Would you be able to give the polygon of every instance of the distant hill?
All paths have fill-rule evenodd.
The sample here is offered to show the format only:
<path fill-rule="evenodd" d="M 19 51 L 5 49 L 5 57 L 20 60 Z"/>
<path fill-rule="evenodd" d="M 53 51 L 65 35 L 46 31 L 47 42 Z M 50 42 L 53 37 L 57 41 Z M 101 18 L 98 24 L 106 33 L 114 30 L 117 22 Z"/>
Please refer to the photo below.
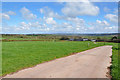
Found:
<path fill-rule="evenodd" d="M 89 34 L 84 34 L 72 33 L 55 33 L 51 34 L 1 34 L 4 35 L 37 35 L 35 36 L 40 35 L 46 36 L 44 35 L 70 35 L 75 36 L 73 35 L 78 36 L 101 36 L 114 35 L 120 35 L 120 33 L 101 33 Z"/>
<path fill-rule="evenodd" d="M 66 33 L 59 33 L 56 35 L 73 35 L 86 36 L 101 36 L 114 35 L 120 35 L 120 33 L 102 33 L 90 34 L 80 34 L 70 33 L 72 34 Z"/>

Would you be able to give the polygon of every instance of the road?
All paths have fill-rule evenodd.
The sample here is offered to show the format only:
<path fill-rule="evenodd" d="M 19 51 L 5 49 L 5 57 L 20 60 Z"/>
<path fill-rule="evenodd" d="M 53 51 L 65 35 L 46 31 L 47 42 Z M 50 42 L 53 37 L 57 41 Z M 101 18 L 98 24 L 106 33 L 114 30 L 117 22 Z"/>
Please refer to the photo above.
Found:
<path fill-rule="evenodd" d="M 99 47 L 92 49 L 81 52 L 76 54 L 61 58 L 51 61 L 36 65 L 35 67 L 24 69 L 17 72 L 13 74 L 8 74 L 10 75 L 5 76 L 5 78 L 107 78 L 107 74 L 106 74 L 109 70 L 106 68 L 110 66 L 111 59 L 110 57 L 112 54 L 112 46 L 102 46 L 100 47 Z"/>

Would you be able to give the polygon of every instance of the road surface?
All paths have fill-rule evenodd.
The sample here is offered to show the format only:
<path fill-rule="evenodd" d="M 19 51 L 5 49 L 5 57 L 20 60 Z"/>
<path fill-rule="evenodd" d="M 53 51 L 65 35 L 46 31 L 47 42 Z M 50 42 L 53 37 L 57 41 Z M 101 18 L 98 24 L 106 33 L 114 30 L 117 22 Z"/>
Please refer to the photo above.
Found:
<path fill-rule="evenodd" d="M 21 70 L 15 73 L 10 75 L 10 74 L 5 76 L 5 78 L 107 78 L 107 74 L 106 74 L 109 70 L 106 68 L 110 66 L 111 59 L 110 57 L 112 54 L 112 46 L 102 46 L 100 47 L 99 47 L 92 49 L 81 52 L 76 54 L 61 58 L 51 61 L 45 63 L 39 64 L 38 65 L 34 67 Z"/>

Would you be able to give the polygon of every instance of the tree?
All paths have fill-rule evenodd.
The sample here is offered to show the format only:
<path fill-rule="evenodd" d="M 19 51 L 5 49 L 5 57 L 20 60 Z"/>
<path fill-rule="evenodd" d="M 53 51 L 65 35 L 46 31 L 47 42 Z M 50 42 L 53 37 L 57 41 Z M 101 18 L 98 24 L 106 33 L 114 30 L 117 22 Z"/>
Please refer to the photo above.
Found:
<path fill-rule="evenodd" d="M 69 40 L 69 38 L 67 37 L 61 37 L 60 40 Z"/>
<path fill-rule="evenodd" d="M 111 41 L 112 39 L 112 41 L 117 39 L 117 37 L 115 36 L 113 37 L 112 37 Z"/>
<path fill-rule="evenodd" d="M 101 40 L 101 38 L 99 37 L 97 37 L 97 40 Z"/>

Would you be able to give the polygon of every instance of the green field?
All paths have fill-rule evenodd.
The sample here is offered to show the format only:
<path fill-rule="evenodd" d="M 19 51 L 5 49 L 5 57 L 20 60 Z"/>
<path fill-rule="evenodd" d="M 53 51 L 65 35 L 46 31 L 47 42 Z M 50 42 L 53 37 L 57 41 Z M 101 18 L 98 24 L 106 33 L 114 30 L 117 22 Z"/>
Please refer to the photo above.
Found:
<path fill-rule="evenodd" d="M 103 44 L 104 43 L 100 43 L 94 44 L 93 42 L 72 42 L 67 41 L 63 42 L 49 42 L 33 41 L 26 41 L 22 42 L 3 42 L 2 45 L 2 58 L 3 56 L 2 61 L 3 61 L 2 63 L 2 67 L 3 75 L 13 72 L 17 72 L 15 71 L 25 68 L 30 67 L 37 64 L 42 63 L 46 61 L 48 61 L 53 60 L 53 59 L 62 57 L 67 56 L 74 53 L 79 52 L 92 48 L 99 46 L 102 46 Z M 91 45 L 89 46 L 88 47 L 88 43 Z"/>
<path fill-rule="evenodd" d="M 24 68 L 31 67 L 37 64 L 52 60 L 58 58 L 70 55 L 74 53 L 79 52 L 96 47 L 101 46 L 103 46 L 104 44 L 103 42 L 97 42 L 97 44 L 92 43 L 94 42 L 82 41 L 78 41 L 80 42 L 74 41 L 65 41 L 59 42 L 37 41 L 19 41 L 21 42 L 15 41 L 11 42 L 3 42 L 2 45 L 2 75 L 5 75 L 10 73 L 15 72 Z M 118 78 L 118 47 L 117 43 L 105 43 L 106 46 L 107 45 L 112 45 L 113 47 L 112 65 L 113 64 L 111 67 L 111 74 L 113 78 Z M 88 45 L 89 42 L 89 47 Z"/>

